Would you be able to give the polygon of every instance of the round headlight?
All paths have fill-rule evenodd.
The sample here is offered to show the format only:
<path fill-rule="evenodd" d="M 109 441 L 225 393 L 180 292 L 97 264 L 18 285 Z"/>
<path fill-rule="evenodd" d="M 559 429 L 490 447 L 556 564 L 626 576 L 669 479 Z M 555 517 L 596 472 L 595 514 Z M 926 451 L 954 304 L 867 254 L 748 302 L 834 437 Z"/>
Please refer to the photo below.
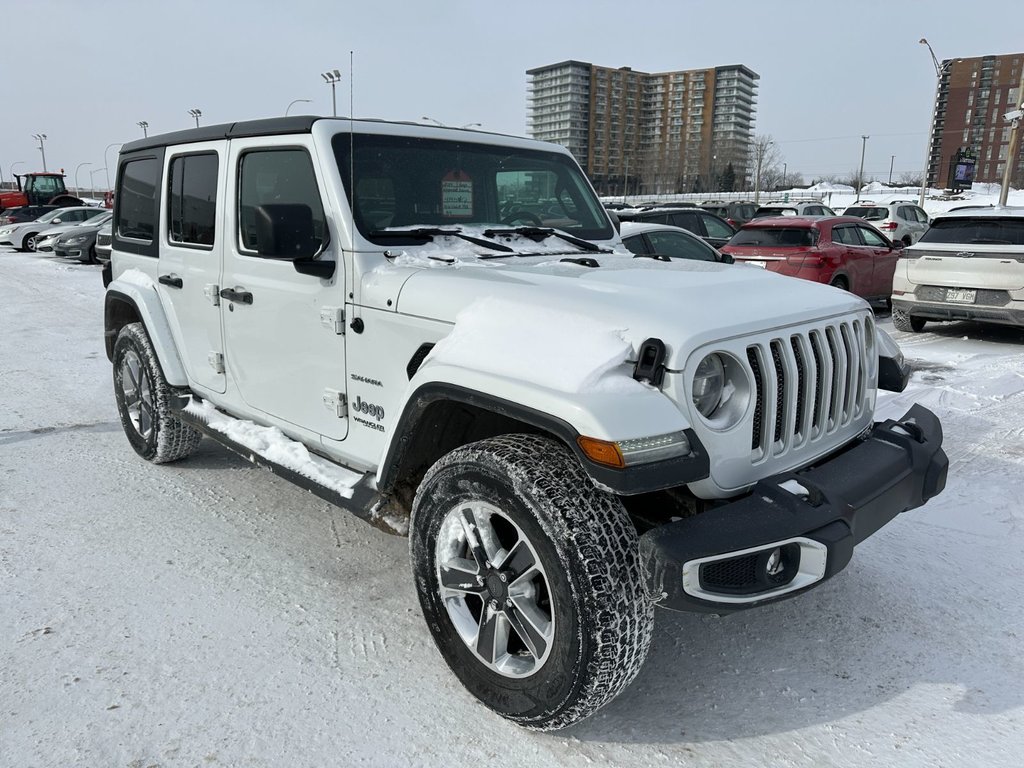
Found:
<path fill-rule="evenodd" d="M 693 380 L 692 393 L 692 400 L 698 411 L 706 418 L 711 416 L 720 404 L 725 383 L 725 367 L 721 358 L 718 354 L 710 354 L 705 357 L 697 367 Z"/>

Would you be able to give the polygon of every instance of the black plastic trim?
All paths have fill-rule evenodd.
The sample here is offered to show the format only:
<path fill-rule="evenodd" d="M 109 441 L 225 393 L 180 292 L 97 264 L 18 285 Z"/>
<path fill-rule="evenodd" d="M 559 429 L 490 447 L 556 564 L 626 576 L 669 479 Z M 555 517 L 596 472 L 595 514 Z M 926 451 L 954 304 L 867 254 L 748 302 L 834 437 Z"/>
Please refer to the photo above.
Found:
<path fill-rule="evenodd" d="M 456 385 L 438 382 L 430 382 L 419 387 L 411 396 L 395 427 L 397 437 L 391 444 L 382 464 L 380 487 L 382 493 L 388 493 L 400 480 L 399 469 L 421 419 L 429 404 L 445 400 L 459 402 L 509 417 L 545 431 L 559 438 L 574 452 L 584 469 L 595 482 L 618 494 L 631 495 L 656 491 L 679 486 L 705 478 L 711 473 L 708 455 L 693 429 L 684 430 L 692 448 L 689 456 L 676 458 L 618 469 L 597 464 L 584 455 L 577 443 L 578 433 L 568 422 L 551 415 L 505 399 Z"/>
<path fill-rule="evenodd" d="M 161 147 L 206 141 L 285 134 L 310 133 L 313 124 L 322 118 L 315 116 L 290 116 L 213 125 L 156 135 L 127 143 L 122 148 L 122 154 Z"/>
<path fill-rule="evenodd" d="M 640 541 L 640 557 L 649 592 L 660 606 L 675 610 L 726 614 L 789 598 L 816 587 L 848 565 L 856 545 L 864 541 L 902 512 L 919 507 L 944 489 L 949 461 L 942 447 L 942 427 L 937 417 L 925 407 L 915 404 L 899 421 L 876 422 L 868 436 L 849 445 L 811 467 L 762 479 L 747 495 L 685 519 L 663 525 L 644 534 Z M 823 578 L 804 588 L 773 597 L 742 603 L 720 602 L 695 597 L 684 590 L 682 576 L 683 564 L 695 560 L 768 545 L 801 536 L 825 545 L 827 556 Z M 794 495 L 779 485 L 793 479 L 810 492 L 806 497 Z"/>
<path fill-rule="evenodd" d="M 128 253 L 155 258 L 159 257 L 159 244 L 160 240 L 159 227 L 163 197 L 164 175 L 164 148 L 160 147 L 151 151 L 138 153 L 128 152 L 123 149 L 118 160 L 115 189 L 120 190 L 124 171 L 127 163 L 140 160 L 153 159 L 157 160 L 158 172 L 154 194 L 154 237 L 150 240 L 120 237 L 118 226 L 120 219 L 120 207 L 124 197 L 120 194 L 115 194 L 113 214 L 111 225 L 112 240 L 110 249 Z"/>

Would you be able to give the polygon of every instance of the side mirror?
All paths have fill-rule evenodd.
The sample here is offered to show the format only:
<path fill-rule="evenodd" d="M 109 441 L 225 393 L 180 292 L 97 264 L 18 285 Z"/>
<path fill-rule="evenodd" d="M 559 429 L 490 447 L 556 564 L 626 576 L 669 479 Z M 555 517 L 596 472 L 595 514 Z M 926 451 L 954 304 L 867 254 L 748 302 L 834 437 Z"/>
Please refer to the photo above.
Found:
<path fill-rule="evenodd" d="M 735 264 L 735 259 L 731 254 L 725 253 L 720 253 L 720 262 L 726 264 Z"/>
<path fill-rule="evenodd" d="M 892 250 L 900 251 L 905 247 L 903 241 L 892 241 L 891 246 Z"/>
<path fill-rule="evenodd" d="M 58 217 L 57 218 L 51 219 L 50 223 L 55 225 L 58 224 L 62 223 L 62 219 Z"/>

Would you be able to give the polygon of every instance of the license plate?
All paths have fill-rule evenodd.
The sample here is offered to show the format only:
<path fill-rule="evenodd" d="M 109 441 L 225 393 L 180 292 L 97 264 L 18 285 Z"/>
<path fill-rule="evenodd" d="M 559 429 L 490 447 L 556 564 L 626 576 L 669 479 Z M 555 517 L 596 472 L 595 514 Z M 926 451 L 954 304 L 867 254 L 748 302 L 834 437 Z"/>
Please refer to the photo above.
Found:
<path fill-rule="evenodd" d="M 762 268 L 766 268 L 766 261 L 748 260 L 744 262 L 751 266 Z"/>
<path fill-rule="evenodd" d="M 946 290 L 946 301 L 953 303 L 973 304 L 976 300 L 976 289 L 956 289 L 952 288 Z"/>

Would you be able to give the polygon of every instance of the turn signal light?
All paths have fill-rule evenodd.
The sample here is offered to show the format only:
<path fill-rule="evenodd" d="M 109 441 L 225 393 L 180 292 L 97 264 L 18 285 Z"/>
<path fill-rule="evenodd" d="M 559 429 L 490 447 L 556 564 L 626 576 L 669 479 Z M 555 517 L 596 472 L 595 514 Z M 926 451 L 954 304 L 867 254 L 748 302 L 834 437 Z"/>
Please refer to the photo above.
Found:
<path fill-rule="evenodd" d="M 617 443 L 584 436 L 578 436 L 577 443 L 585 455 L 596 463 L 620 469 L 625 468 L 625 461 Z"/>

